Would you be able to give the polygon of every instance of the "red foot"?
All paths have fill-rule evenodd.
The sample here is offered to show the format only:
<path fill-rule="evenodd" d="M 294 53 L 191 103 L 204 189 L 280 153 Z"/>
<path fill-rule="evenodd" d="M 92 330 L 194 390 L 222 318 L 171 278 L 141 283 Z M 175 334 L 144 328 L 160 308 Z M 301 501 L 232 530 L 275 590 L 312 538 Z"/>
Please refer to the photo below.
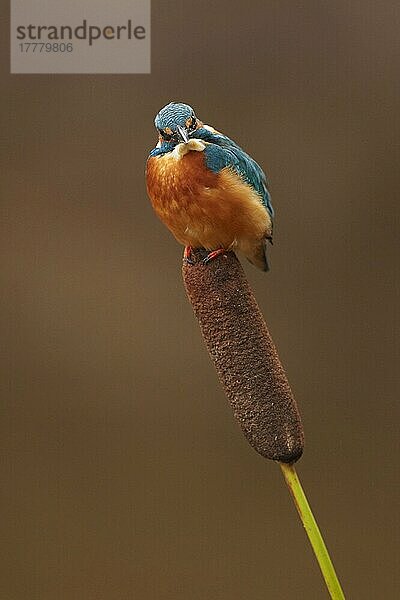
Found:
<path fill-rule="evenodd" d="M 191 259 L 192 251 L 192 247 L 190 246 L 185 246 L 183 256 L 183 261 L 189 264 L 194 264 L 193 260 Z"/>
<path fill-rule="evenodd" d="M 206 264 L 213 260 L 219 256 L 225 254 L 226 252 L 227 251 L 223 248 L 221 248 L 211 252 L 203 259 L 203 263 Z"/>

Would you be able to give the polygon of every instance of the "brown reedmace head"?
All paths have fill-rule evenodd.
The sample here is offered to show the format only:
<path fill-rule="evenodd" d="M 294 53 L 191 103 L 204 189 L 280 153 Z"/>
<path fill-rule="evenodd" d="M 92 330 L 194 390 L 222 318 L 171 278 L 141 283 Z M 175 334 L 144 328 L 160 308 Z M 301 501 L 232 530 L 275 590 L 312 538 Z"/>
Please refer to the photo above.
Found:
<path fill-rule="evenodd" d="M 183 265 L 183 278 L 188 296 L 200 325 L 205 342 L 235 415 L 248 441 L 256 451 L 266 458 L 287 463 L 296 462 L 303 452 L 304 435 L 300 417 L 295 400 L 268 329 L 242 268 L 234 253 L 230 252 L 207 264 L 202 262 L 206 252 L 196 249 L 191 256 L 195 263 Z"/>

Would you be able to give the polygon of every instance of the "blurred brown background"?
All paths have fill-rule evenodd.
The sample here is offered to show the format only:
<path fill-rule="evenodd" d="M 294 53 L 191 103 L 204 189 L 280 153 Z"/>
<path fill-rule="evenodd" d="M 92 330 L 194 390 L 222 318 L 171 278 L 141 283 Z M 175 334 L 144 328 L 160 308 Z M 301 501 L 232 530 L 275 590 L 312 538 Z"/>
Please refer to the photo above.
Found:
<path fill-rule="evenodd" d="M 270 178 L 277 219 L 270 275 L 244 265 L 281 355 L 302 412 L 307 446 L 298 468 L 349 598 L 396 598 L 400 591 L 396 562 L 398 553 L 398 351 L 396 335 L 398 293 L 399 85 L 399 2 L 205 2 L 153 2 L 151 76 L 9 75 L 8 24 L 3 20 L 1 88 L 1 389 L 2 600 L 100 600 L 145 599 L 244 600 L 326 598 L 326 590 L 278 467 L 258 456 L 244 440 L 218 384 L 181 284 L 181 249 L 153 214 L 146 196 L 143 172 L 147 154 L 157 141 L 152 118 L 171 99 L 192 103 L 201 118 L 235 138 L 264 166 Z"/>

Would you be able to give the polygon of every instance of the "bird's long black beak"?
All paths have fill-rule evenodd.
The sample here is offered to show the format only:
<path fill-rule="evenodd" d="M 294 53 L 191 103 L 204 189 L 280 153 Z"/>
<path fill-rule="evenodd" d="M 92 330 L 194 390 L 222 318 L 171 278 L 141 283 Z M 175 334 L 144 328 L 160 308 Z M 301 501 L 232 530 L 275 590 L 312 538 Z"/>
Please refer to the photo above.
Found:
<path fill-rule="evenodd" d="M 178 133 L 183 142 L 186 143 L 190 140 L 189 139 L 188 133 L 186 129 L 180 126 L 177 127 Z"/>

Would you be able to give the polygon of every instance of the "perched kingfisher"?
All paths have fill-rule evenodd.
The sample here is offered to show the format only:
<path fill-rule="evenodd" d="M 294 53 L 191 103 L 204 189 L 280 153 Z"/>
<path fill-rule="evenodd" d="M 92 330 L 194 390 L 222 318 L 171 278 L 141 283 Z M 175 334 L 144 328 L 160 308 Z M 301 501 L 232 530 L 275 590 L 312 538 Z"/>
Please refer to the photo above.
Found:
<path fill-rule="evenodd" d="M 266 177 L 260 166 L 232 140 L 210 126 L 204 124 L 197 118 L 193 109 L 188 104 L 171 102 L 159 111 L 155 119 L 155 125 L 159 134 L 159 141 L 148 157 L 146 171 L 147 191 L 156 214 L 170 230 L 178 241 L 185 246 L 184 260 L 190 262 L 192 248 L 204 248 L 209 252 L 204 260 L 208 262 L 227 251 L 239 249 L 250 262 L 266 272 L 269 268 L 266 251 L 267 242 L 272 242 L 273 219 L 274 215 Z"/>

